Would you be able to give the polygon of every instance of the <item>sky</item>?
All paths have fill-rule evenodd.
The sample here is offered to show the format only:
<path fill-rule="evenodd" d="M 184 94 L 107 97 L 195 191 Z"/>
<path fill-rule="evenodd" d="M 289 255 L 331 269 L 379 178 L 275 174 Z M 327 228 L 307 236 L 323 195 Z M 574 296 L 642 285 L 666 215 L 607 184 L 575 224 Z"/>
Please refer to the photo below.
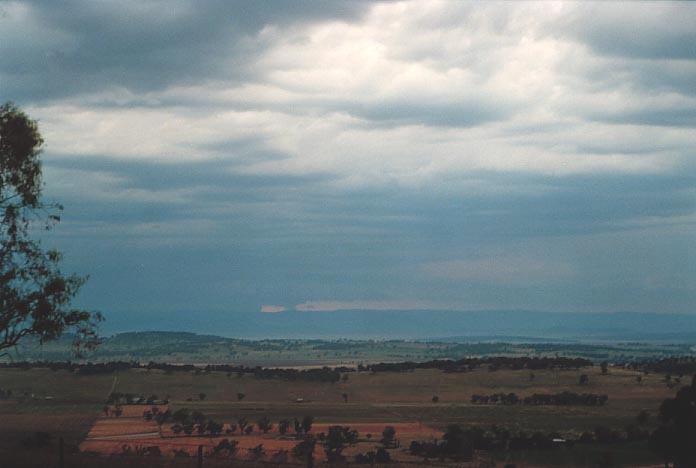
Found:
<path fill-rule="evenodd" d="M 635 312 L 693 313 L 696 296 L 696 3 L 556 3 L 428 1 L 383 2 L 73 1 L 0 1 L 0 101 L 12 100 L 38 121 L 44 138 L 44 197 L 64 203 L 63 221 L 43 239 L 65 253 L 65 270 L 91 276 L 77 302 L 107 314 L 130 314 L 134 329 L 143 315 L 173 312 L 282 314 L 287 311 L 390 310 L 530 310 L 564 312 Z"/>

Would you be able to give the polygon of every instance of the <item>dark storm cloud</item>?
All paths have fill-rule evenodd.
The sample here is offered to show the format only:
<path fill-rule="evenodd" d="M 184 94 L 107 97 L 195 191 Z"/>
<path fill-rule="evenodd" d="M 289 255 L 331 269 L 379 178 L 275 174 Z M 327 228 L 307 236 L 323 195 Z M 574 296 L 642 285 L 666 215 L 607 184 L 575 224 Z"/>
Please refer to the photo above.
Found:
<path fill-rule="evenodd" d="M 253 74 L 253 63 L 267 44 L 257 35 L 265 26 L 301 24 L 324 19 L 355 20 L 369 4 L 361 1 L 323 2 L 251 2 L 239 1 L 107 2 L 75 1 L 62 3 L 58 9 L 54 2 L 37 1 L 3 5 L 0 20 L 1 55 L 0 72 L 3 94 L 21 102 L 72 96 L 111 88 L 126 89 L 133 92 L 150 91 L 177 84 L 196 84 L 215 79 L 240 80 Z"/>

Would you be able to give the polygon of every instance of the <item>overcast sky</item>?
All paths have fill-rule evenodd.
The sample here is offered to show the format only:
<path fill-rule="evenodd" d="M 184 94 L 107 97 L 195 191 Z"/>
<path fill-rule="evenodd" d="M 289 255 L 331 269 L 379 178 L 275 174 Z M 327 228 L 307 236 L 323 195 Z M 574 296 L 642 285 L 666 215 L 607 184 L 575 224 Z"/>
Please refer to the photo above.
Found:
<path fill-rule="evenodd" d="M 91 275 L 79 303 L 106 313 L 184 311 L 256 311 L 364 309 L 525 309 L 559 311 L 695 312 L 696 285 L 696 3 L 466 3 L 458 1 L 366 2 L 90 1 L 61 3 L 0 1 L 0 101 L 13 100 L 39 121 L 45 140 L 45 195 L 65 204 L 64 220 L 44 241 L 66 252 L 66 269 Z"/>

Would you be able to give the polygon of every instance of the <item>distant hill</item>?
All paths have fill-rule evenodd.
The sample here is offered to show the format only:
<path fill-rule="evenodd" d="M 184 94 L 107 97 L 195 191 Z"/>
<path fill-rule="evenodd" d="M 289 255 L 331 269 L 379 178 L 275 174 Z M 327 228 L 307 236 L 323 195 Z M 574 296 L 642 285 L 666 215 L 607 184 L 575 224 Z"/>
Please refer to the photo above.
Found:
<path fill-rule="evenodd" d="M 281 338 L 303 338 L 332 339 L 336 338 L 399 339 L 462 338 L 493 339 L 505 337 L 534 341 L 551 340 L 614 341 L 696 342 L 696 315 L 621 312 L 617 313 L 560 313 L 525 311 L 383 311 L 348 310 L 332 312 L 307 312 L 289 311 L 275 314 L 255 312 L 139 313 L 108 314 L 104 327 L 106 334 L 138 330 L 159 330 L 202 333 L 244 339 Z"/>
<path fill-rule="evenodd" d="M 425 361 L 441 359 L 456 359 L 473 356 L 556 356 L 579 357 L 595 361 L 694 355 L 692 343 L 585 343 L 569 340 L 543 340 L 514 336 L 498 337 L 473 336 L 422 340 L 390 340 L 342 339 L 338 340 L 288 339 L 246 340 L 185 332 L 123 332 L 106 338 L 96 351 L 90 353 L 85 359 L 92 362 L 123 361 L 181 363 L 217 363 L 271 367 L 283 366 L 352 365 L 374 362 Z M 64 336 L 59 340 L 40 345 L 36 342 L 24 342 L 12 357 L 17 360 L 46 361 L 59 361 L 76 360 L 71 351 L 71 336 Z"/>
<path fill-rule="evenodd" d="M 667 356 L 691 354 L 696 343 L 696 316 L 667 314 L 616 313 L 606 314 L 567 314 L 523 311 L 485 311 L 463 312 L 421 311 L 372 311 L 294 312 L 271 314 L 256 313 L 202 314 L 170 314 L 166 317 L 141 313 L 137 320 L 129 320 L 127 315 L 109 317 L 104 333 L 111 334 L 89 359 L 99 361 L 124 360 L 190 363 L 234 362 L 249 365 L 295 366 L 300 365 L 351 364 L 370 361 L 421 360 L 452 358 L 473 355 L 561 354 L 599 360 L 617 356 Z M 27 341 L 10 358 L 37 360 L 73 360 L 70 350 L 70 336 L 41 346 Z M 134 331 L 120 332 L 119 327 L 137 324 L 142 328 L 160 326 L 162 331 Z"/>

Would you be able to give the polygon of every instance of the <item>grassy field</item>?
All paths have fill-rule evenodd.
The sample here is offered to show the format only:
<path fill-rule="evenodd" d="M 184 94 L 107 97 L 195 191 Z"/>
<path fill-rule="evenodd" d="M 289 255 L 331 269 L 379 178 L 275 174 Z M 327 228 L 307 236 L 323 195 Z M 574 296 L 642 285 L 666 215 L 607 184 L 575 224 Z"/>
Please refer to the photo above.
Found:
<path fill-rule="evenodd" d="M 493 372 L 483 369 L 465 373 L 444 373 L 437 370 L 419 370 L 403 373 L 350 372 L 347 382 L 326 383 L 272 380 L 261 380 L 249 375 L 239 377 L 220 372 L 198 373 L 135 369 L 112 375 L 83 376 L 65 371 L 0 369 L 0 388 L 13 390 L 13 399 L 0 402 L 2 450 L 21 451 L 21 441 L 36 431 L 44 431 L 64 438 L 68 447 L 74 447 L 83 440 L 97 418 L 108 394 L 113 390 L 168 398 L 173 410 L 184 407 L 203 412 L 207 416 L 223 422 L 234 422 L 243 415 L 253 422 L 264 415 L 275 421 L 313 415 L 318 427 L 337 424 L 378 428 L 386 424 L 417 423 L 430 430 L 440 430 L 452 422 L 467 426 L 502 426 L 511 430 L 557 432 L 563 437 L 576 438 L 584 431 L 590 431 L 600 425 L 620 430 L 636 421 L 636 416 L 642 409 L 652 414 L 645 428 L 652 429 L 656 423 L 656 411 L 663 399 L 674 395 L 675 389 L 667 389 L 662 376 L 655 374 L 644 376 L 641 384 L 636 381 L 637 372 L 614 368 L 606 376 L 596 367 L 576 371 L 536 371 L 534 381 L 529 380 L 529 371 L 498 370 Z M 560 450 L 498 454 L 500 459 L 533 466 L 566 464 L 592 467 L 608 450 L 616 463 L 628 466 L 656 461 L 644 443 L 624 443 L 609 446 L 585 445 Z M 522 397 L 536 393 L 557 393 L 565 390 L 580 393 L 601 393 L 610 396 L 604 407 L 568 406 L 478 406 L 470 403 L 471 395 L 514 392 Z M 582 372 L 589 375 L 589 384 L 581 387 L 577 383 Z M 246 395 L 241 402 L 236 396 L 240 392 Z M 439 396 L 439 403 L 431 402 L 434 395 Z M 402 440 L 402 446 L 407 446 L 410 440 Z M 343 394 L 348 394 L 348 403 L 344 402 Z"/>

